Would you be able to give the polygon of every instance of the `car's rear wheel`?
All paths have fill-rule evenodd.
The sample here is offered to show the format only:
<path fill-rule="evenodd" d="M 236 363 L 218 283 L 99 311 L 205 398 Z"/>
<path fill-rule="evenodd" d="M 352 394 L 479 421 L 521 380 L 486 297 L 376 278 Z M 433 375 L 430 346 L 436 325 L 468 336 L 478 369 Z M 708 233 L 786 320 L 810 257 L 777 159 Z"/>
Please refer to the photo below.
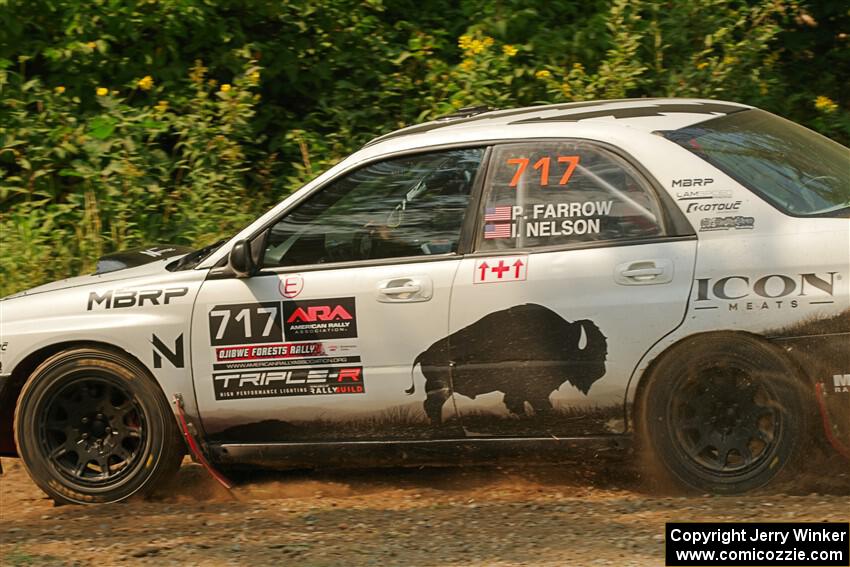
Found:
<path fill-rule="evenodd" d="M 676 346 L 662 358 L 653 370 L 640 399 L 640 430 L 642 447 L 651 460 L 661 465 L 664 473 L 677 483 L 704 492 L 735 494 L 759 488 L 795 467 L 808 440 L 813 412 L 810 393 L 793 368 L 772 345 L 749 335 L 711 335 L 684 341 Z"/>
<path fill-rule="evenodd" d="M 15 415 L 15 437 L 19 453 L 34 482 L 58 503 L 103 503 L 120 501 L 133 495 L 148 493 L 158 484 L 174 474 L 180 465 L 183 447 L 173 414 L 163 393 L 144 368 L 136 362 L 115 352 L 94 348 L 79 348 L 61 352 L 48 359 L 35 370 L 21 392 Z"/>

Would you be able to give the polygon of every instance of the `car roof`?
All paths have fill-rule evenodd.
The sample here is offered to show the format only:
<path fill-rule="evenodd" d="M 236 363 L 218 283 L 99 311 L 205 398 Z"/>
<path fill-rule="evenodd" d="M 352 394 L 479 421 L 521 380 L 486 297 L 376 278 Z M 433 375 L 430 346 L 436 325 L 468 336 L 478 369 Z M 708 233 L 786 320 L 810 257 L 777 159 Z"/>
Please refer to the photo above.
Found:
<path fill-rule="evenodd" d="M 363 147 L 368 148 L 390 142 L 404 142 L 405 146 L 425 146 L 443 142 L 454 135 L 468 139 L 474 133 L 480 140 L 510 138 L 512 131 L 518 137 L 526 136 L 530 127 L 539 126 L 549 135 L 583 137 L 583 130 L 594 130 L 593 126 L 605 125 L 608 131 L 611 127 L 646 133 L 684 128 L 720 116 L 742 111 L 753 107 L 737 103 L 704 99 L 666 98 L 644 98 L 578 102 L 535 106 L 505 110 L 461 109 L 458 113 L 421 124 L 407 127 L 375 138 Z"/>

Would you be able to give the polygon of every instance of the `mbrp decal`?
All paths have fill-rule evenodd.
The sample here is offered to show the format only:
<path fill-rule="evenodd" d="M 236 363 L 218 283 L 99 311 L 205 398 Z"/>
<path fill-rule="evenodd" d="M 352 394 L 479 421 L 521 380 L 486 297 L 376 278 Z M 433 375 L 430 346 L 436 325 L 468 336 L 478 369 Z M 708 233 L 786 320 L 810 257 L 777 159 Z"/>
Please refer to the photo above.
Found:
<path fill-rule="evenodd" d="M 144 307 L 148 303 L 152 305 L 168 305 L 172 300 L 187 295 L 188 287 L 176 287 L 172 288 L 145 290 L 137 291 L 133 290 L 119 291 L 109 290 L 101 294 L 97 292 L 90 292 L 88 297 L 87 310 L 91 311 L 97 306 L 107 309 L 136 307 Z"/>
<path fill-rule="evenodd" d="M 434 426 L 440 423 L 442 406 L 454 392 L 471 398 L 494 391 L 504 392 L 504 405 L 513 415 L 525 415 L 525 401 L 539 414 L 553 410 L 548 397 L 566 381 L 585 394 L 606 373 L 607 339 L 591 320 L 567 321 L 550 309 L 536 304 L 523 304 L 489 314 L 472 324 L 434 343 L 414 360 L 410 373 L 419 365 L 426 380 L 424 410 Z M 447 359 L 452 361 L 451 377 L 446 364 Z M 413 394 L 416 388 L 412 384 L 407 394 Z"/>
<path fill-rule="evenodd" d="M 719 309 L 718 301 L 723 303 L 729 311 L 756 311 L 770 309 L 796 308 L 802 305 L 821 305 L 834 303 L 834 290 L 835 282 L 842 279 L 842 275 L 836 271 L 822 273 L 772 274 L 759 276 L 735 275 L 718 278 L 699 278 L 695 280 L 696 290 L 695 309 Z"/>
<path fill-rule="evenodd" d="M 684 188 L 693 187 L 707 187 L 715 182 L 713 178 L 684 178 L 680 179 L 672 179 L 672 188 L 680 187 Z"/>
<path fill-rule="evenodd" d="M 214 306 L 209 313 L 210 345 L 241 345 L 247 343 L 267 343 L 284 342 L 281 324 L 281 302 L 261 302 L 251 303 Z"/>
<path fill-rule="evenodd" d="M 754 217 L 738 216 L 730 216 L 726 217 L 703 218 L 700 222 L 700 232 L 737 230 L 750 230 L 754 228 L 755 221 Z"/>
<path fill-rule="evenodd" d="M 274 370 L 249 371 L 217 374 L 213 375 L 215 396 L 217 400 L 276 397 L 294 396 L 360 394 L 365 393 L 362 366 L 326 368 L 302 368 Z"/>
<path fill-rule="evenodd" d="M 527 279 L 527 274 L 528 256 L 502 256 L 500 257 L 478 260 L 475 264 L 473 284 L 494 283 L 499 283 L 517 281 L 523 281 Z"/>
<path fill-rule="evenodd" d="M 299 341 L 346 338 L 357 338 L 355 297 L 337 298 L 283 302 L 284 318 L 284 330 L 287 341 Z"/>

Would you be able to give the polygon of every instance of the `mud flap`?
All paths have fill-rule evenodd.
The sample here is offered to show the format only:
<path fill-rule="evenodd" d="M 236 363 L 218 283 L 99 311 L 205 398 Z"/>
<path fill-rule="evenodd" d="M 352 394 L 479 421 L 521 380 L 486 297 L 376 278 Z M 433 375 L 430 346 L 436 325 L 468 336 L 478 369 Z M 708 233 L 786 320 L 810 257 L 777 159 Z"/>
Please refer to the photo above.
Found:
<path fill-rule="evenodd" d="M 834 392 L 833 384 L 822 381 L 815 384 L 816 395 L 826 437 L 829 442 L 838 453 L 850 460 L 850 392 Z"/>
<path fill-rule="evenodd" d="M 224 476 L 216 470 L 211 465 L 204 455 L 202 450 L 191 431 L 184 414 L 182 394 L 175 394 L 173 402 L 177 410 L 177 414 L 181 431 L 193 458 L 197 463 L 201 464 L 214 479 L 227 489 L 231 490 L 233 486 L 231 482 Z"/>

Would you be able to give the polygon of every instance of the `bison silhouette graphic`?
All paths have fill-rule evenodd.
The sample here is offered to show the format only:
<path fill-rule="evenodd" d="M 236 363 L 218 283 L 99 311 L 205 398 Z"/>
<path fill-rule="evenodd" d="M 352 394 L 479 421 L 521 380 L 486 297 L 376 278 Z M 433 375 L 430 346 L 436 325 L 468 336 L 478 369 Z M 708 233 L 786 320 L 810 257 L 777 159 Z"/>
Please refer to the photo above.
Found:
<path fill-rule="evenodd" d="M 434 343 L 414 360 L 411 370 L 411 379 L 416 366 L 421 365 L 427 397 L 424 403 L 424 409 L 433 426 L 441 423 L 442 407 L 453 391 L 471 398 L 494 391 L 504 392 L 503 403 L 512 414 L 524 416 L 526 400 L 538 415 L 553 409 L 548 397 L 567 380 L 584 394 L 606 373 L 607 339 L 591 320 L 567 321 L 550 309 L 536 304 L 523 304 L 489 314 L 472 324 Z M 406 393 L 413 394 L 416 388 L 413 383 Z"/>

